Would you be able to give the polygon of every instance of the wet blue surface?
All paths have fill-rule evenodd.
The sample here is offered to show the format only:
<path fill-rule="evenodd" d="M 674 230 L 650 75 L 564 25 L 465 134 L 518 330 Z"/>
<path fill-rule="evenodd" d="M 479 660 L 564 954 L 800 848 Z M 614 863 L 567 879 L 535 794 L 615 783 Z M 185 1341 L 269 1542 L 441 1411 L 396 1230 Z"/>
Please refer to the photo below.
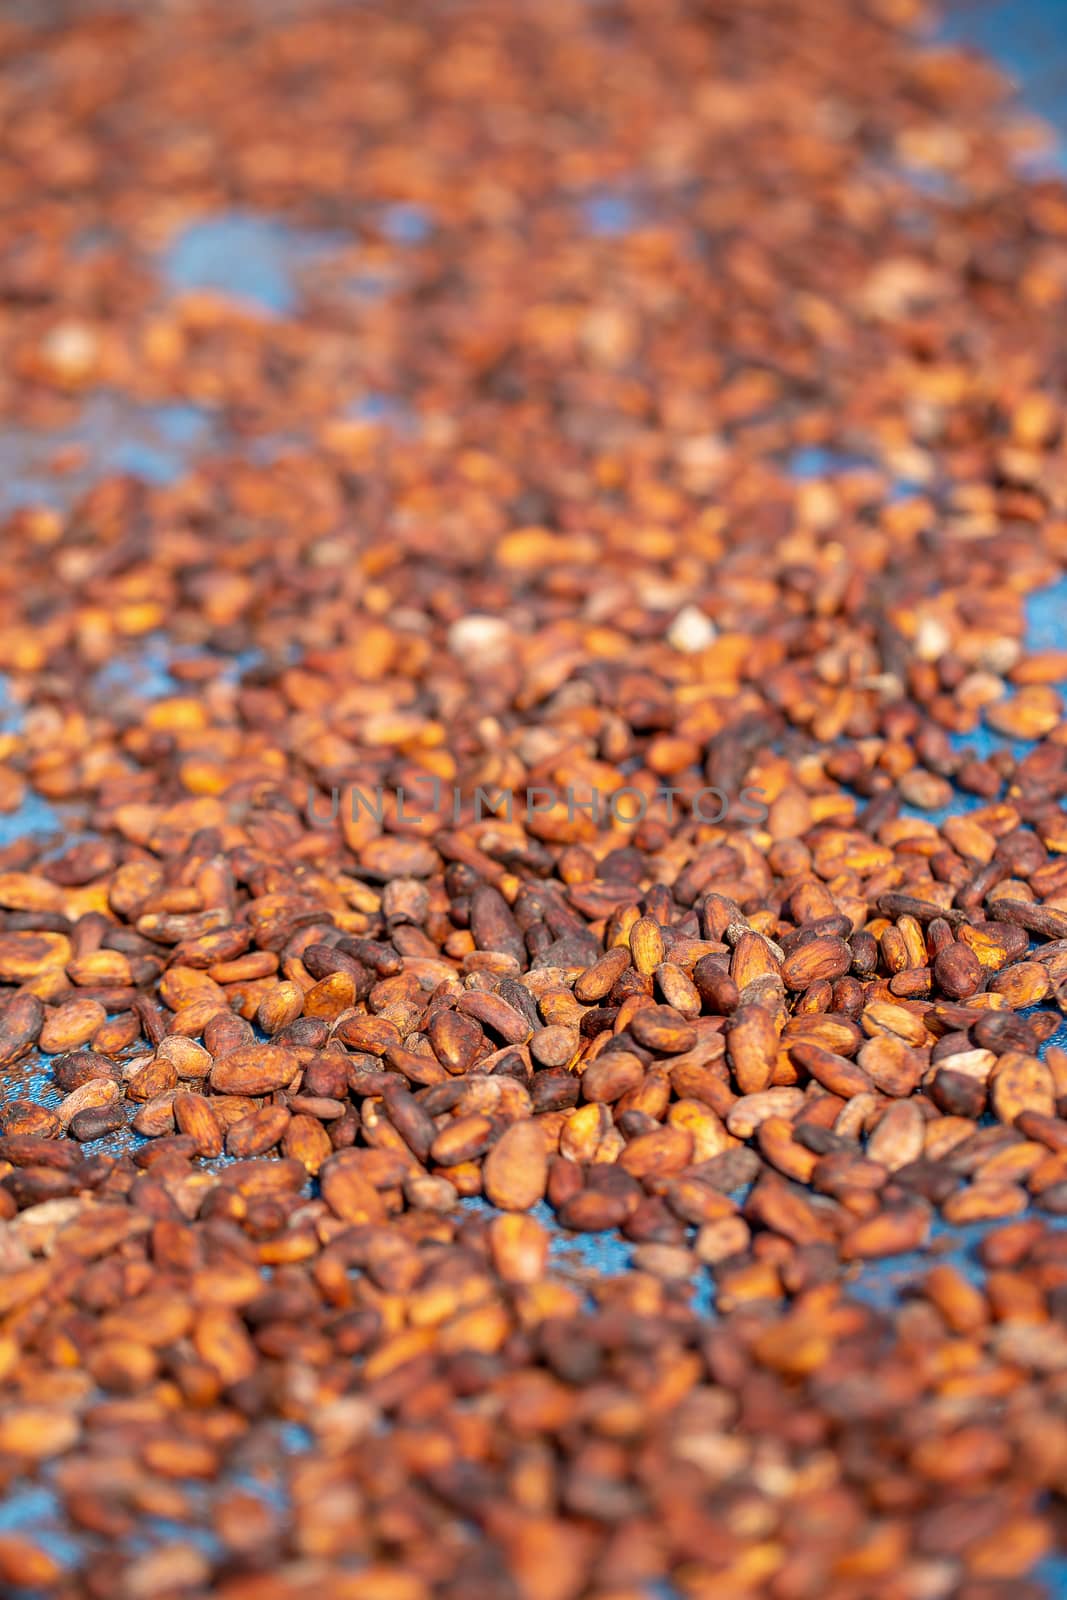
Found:
<path fill-rule="evenodd" d="M 186 226 L 172 239 L 161 258 L 161 272 L 174 291 L 210 290 L 233 297 L 274 316 L 285 316 L 297 310 L 300 301 L 298 278 L 300 271 L 346 244 L 345 238 L 318 230 L 296 228 L 282 219 L 235 211 L 201 219 Z"/>

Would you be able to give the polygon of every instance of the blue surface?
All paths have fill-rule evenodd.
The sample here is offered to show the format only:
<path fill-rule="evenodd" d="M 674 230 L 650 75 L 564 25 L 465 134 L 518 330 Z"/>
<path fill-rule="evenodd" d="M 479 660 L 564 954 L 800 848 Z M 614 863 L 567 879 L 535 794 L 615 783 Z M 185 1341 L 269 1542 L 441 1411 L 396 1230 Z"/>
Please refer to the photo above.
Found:
<path fill-rule="evenodd" d="M 325 257 L 348 241 L 320 230 L 299 230 L 282 219 L 235 211 L 194 221 L 178 233 L 162 255 L 161 270 L 174 291 L 209 290 L 232 296 L 272 316 L 285 316 L 299 309 L 298 276 L 301 269 Z"/>
<path fill-rule="evenodd" d="M 43 797 L 28 788 L 25 799 L 15 811 L 0 815 L 0 849 L 28 836 L 47 836 L 63 829 L 63 820 L 59 812 Z M 23 725 L 24 709 L 12 695 L 7 676 L 0 675 L 0 732 L 15 732 Z"/>
<path fill-rule="evenodd" d="M 206 659 L 208 651 L 178 646 L 164 631 L 156 631 L 129 643 L 123 652 L 111 658 L 93 674 L 93 688 L 97 696 L 107 698 L 113 710 L 116 696 L 145 702 L 173 696 L 197 695 L 197 685 L 182 681 L 171 669 L 178 662 Z M 236 683 L 244 673 L 261 664 L 264 654 L 256 647 L 236 653 L 224 666 L 213 653 L 211 659 L 216 668 L 216 676 L 223 682 Z"/>
<path fill-rule="evenodd" d="M 110 473 L 130 473 L 156 485 L 174 481 L 212 447 L 217 422 L 209 409 L 186 403 L 143 405 L 125 395 L 101 389 L 88 396 L 70 425 L 47 432 L 19 425 L 0 428 L 0 512 L 31 502 L 65 509 L 98 480 Z M 83 450 L 86 463 L 60 474 L 50 471 L 50 462 L 57 453 L 72 447 Z"/>
<path fill-rule="evenodd" d="M 201 408 L 190 404 L 175 404 L 153 408 L 147 414 L 150 431 L 159 436 L 156 443 L 151 438 L 118 441 L 111 457 L 112 470 L 128 472 L 155 483 L 166 483 L 174 480 L 186 467 L 192 454 L 203 450 L 208 442 L 210 433 L 210 415 Z"/>
<path fill-rule="evenodd" d="M 71 1533 L 60 1502 L 54 1491 L 46 1483 L 29 1483 L 19 1486 L 0 1502 L 0 1534 L 24 1534 L 33 1538 L 36 1543 L 63 1568 L 74 1568 L 84 1554 L 79 1538 Z M 29 1595 L 35 1591 L 18 1589 L 17 1593 Z"/>
<path fill-rule="evenodd" d="M 433 232 L 433 220 L 428 208 L 412 203 L 395 203 L 386 207 L 382 222 L 383 232 L 395 243 L 406 245 L 415 245 L 424 241 Z"/>
<path fill-rule="evenodd" d="M 800 483 L 863 470 L 885 471 L 878 461 L 857 451 L 849 451 L 830 446 L 799 446 L 787 455 L 784 464 L 785 472 Z M 921 486 L 904 479 L 894 479 L 890 484 L 886 498 L 891 503 L 896 503 L 921 491 Z"/>
<path fill-rule="evenodd" d="M 1067 635 L 1067 576 L 1047 588 L 1032 592 L 1025 600 L 1028 649 L 1038 650 L 1063 648 Z M 1067 684 L 1060 684 L 1061 692 L 1067 692 Z"/>
<path fill-rule="evenodd" d="M 16 811 L 0 815 L 0 848 L 4 848 L 28 836 L 48 836 L 64 828 L 63 819 L 51 803 L 29 790 L 25 799 Z"/>
<path fill-rule="evenodd" d="M 351 420 L 378 422 L 395 430 L 399 433 L 410 432 L 415 423 L 415 413 L 402 399 L 382 392 L 371 392 L 351 402 L 345 409 L 344 415 Z"/>
<path fill-rule="evenodd" d="M 633 198 L 625 193 L 607 188 L 602 188 L 591 192 L 581 203 L 581 215 L 587 231 L 594 236 L 606 238 L 622 237 L 635 229 L 639 221 L 639 209 Z"/>
<path fill-rule="evenodd" d="M 936 1265 L 951 1265 L 976 1287 L 983 1286 L 985 1273 L 977 1255 L 977 1248 L 985 1237 L 1019 1220 L 1016 1216 L 954 1228 L 935 1217 L 931 1227 L 930 1244 L 939 1246 L 936 1251 L 918 1250 L 862 1264 L 855 1277 L 848 1282 L 847 1291 L 850 1296 L 880 1310 L 887 1311 L 901 1304 L 906 1292 L 917 1283 Z M 1040 1213 L 1041 1221 L 1052 1230 L 1067 1226 L 1067 1220 Z"/>
<path fill-rule="evenodd" d="M 170 672 L 169 665 L 174 655 L 174 647 L 164 633 L 154 633 L 143 638 L 126 654 L 114 657 L 97 670 L 93 679 L 93 686 L 99 696 L 110 697 L 122 692 L 134 692 L 140 699 L 158 699 L 185 692 L 184 687 Z"/>
<path fill-rule="evenodd" d="M 1067 8 L 1062 0 L 952 0 L 946 7 L 937 30 L 937 38 L 954 43 L 964 44 L 992 58 L 1011 77 L 1026 109 L 1037 113 L 1055 127 L 1062 138 L 1054 158 L 1060 166 L 1067 165 Z"/>
<path fill-rule="evenodd" d="M 1025 646 L 1031 651 L 1062 647 L 1067 639 L 1067 576 L 1055 584 L 1027 595 L 1024 605 L 1026 620 Z M 963 734 L 949 734 L 950 743 L 958 750 L 968 750 L 981 759 L 1007 749 L 1017 761 L 1022 760 L 1040 741 L 1007 738 L 980 723 L 974 731 Z M 954 806 L 923 814 L 938 823 L 961 807 Z M 987 803 L 975 796 L 960 796 L 961 800 L 970 802 L 966 809 Z M 1067 684 L 1057 685 L 1060 694 L 1067 694 Z"/>
<path fill-rule="evenodd" d="M 786 469 L 790 476 L 801 481 L 817 479 L 861 469 L 875 468 L 878 464 L 859 453 L 848 452 L 827 446 L 803 446 L 793 450 L 786 463 Z"/>
<path fill-rule="evenodd" d="M 1060 1600 L 1060 1597 L 1067 1595 L 1067 1556 L 1059 1555 L 1050 1555 L 1037 1564 L 1032 1574 L 1034 1579 L 1045 1584 L 1053 1600 Z"/>

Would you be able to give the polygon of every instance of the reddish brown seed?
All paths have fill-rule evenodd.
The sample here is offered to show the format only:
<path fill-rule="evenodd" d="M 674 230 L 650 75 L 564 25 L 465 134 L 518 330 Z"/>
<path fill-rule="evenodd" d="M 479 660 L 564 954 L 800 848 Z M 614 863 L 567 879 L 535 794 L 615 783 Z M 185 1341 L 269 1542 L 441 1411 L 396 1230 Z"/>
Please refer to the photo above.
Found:
<path fill-rule="evenodd" d="M 977 992 L 982 980 L 982 968 L 977 956 L 968 945 L 957 942 L 945 946 L 934 959 L 932 966 L 934 980 L 943 993 L 954 999 L 965 998 Z"/>
<path fill-rule="evenodd" d="M 376 1190 L 355 1158 L 356 1152 L 339 1152 L 329 1157 L 320 1169 L 319 1178 L 323 1198 L 333 1213 L 343 1221 L 356 1224 L 381 1222 L 385 1215 L 384 1206 Z"/>
<path fill-rule="evenodd" d="M 852 952 L 843 939 L 838 937 L 818 937 L 802 945 L 781 964 L 781 977 L 787 988 L 802 991 L 817 980 L 831 980 L 848 973 L 852 960 Z"/>
<path fill-rule="evenodd" d="M 946 1221 L 955 1224 L 964 1224 L 1016 1215 L 1026 1209 L 1028 1201 L 1026 1191 L 1020 1187 L 1008 1182 L 983 1182 L 979 1181 L 951 1195 L 941 1208 Z"/>
<path fill-rule="evenodd" d="M 630 930 L 629 941 L 630 953 L 636 972 L 651 975 L 664 959 L 664 946 L 661 927 L 655 918 L 646 916 L 639 919 Z"/>
<path fill-rule="evenodd" d="M 224 1306 L 203 1308 L 196 1317 L 193 1333 L 193 1340 L 198 1355 L 207 1365 L 215 1370 L 224 1384 L 229 1385 L 250 1377 L 256 1366 L 256 1353 L 244 1325 L 234 1311 Z"/>
<path fill-rule="evenodd" d="M 116 1132 L 126 1125 L 126 1113 L 119 1103 L 108 1105 L 87 1108 L 79 1112 L 71 1118 L 68 1128 L 69 1136 L 81 1142 L 90 1142 Z"/>
<path fill-rule="evenodd" d="M 532 1284 L 538 1282 L 543 1275 L 548 1258 L 549 1237 L 544 1228 L 530 1217 L 509 1216 L 496 1218 L 490 1226 L 490 1242 L 495 1268 L 504 1282 Z"/>
<path fill-rule="evenodd" d="M 537 1121 L 528 1119 L 515 1122 L 497 1140 L 485 1160 L 483 1171 L 483 1183 L 486 1199 L 504 1211 L 526 1211 L 544 1198 L 547 1180 L 547 1153 L 543 1134 Z"/>
<path fill-rule="evenodd" d="M 1041 1003 L 1047 997 L 1052 989 L 1047 967 L 1038 961 L 1021 961 L 997 973 L 991 978 L 988 986 L 990 991 L 1003 996 L 1014 1010 Z"/>
<path fill-rule="evenodd" d="M 822 1219 L 807 1197 L 798 1189 L 776 1176 L 768 1174 L 759 1180 L 745 1204 L 745 1216 L 757 1220 L 762 1226 L 799 1245 L 830 1241 L 833 1235 L 828 1222 Z"/>
<path fill-rule="evenodd" d="M 749 1226 L 741 1216 L 732 1216 L 704 1223 L 699 1230 L 693 1247 L 698 1260 L 714 1267 L 734 1256 L 742 1256 L 748 1248 L 751 1236 Z"/>
<path fill-rule="evenodd" d="M 794 1062 L 827 1090 L 843 1099 L 848 1099 L 855 1095 L 870 1093 L 873 1087 L 873 1080 L 860 1066 L 819 1046 L 801 1042 L 791 1045 L 790 1053 Z"/>
<path fill-rule="evenodd" d="M 90 1078 L 63 1098 L 56 1107 L 55 1114 L 61 1127 L 67 1127 L 77 1114 L 87 1109 L 110 1106 L 120 1098 L 117 1084 L 109 1078 Z"/>
<path fill-rule="evenodd" d="M 756 1093 L 766 1088 L 771 1081 L 778 1052 L 778 1035 L 772 1014 L 759 1005 L 747 1005 L 738 1009 L 732 1017 L 727 1033 L 727 1055 L 739 1092 L 743 1095 Z"/>
<path fill-rule="evenodd" d="M 893 1172 L 920 1159 L 923 1152 L 925 1123 L 919 1107 L 914 1100 L 899 1100 L 887 1108 L 879 1118 L 867 1141 L 866 1152 L 869 1159 L 881 1164 Z"/>
<path fill-rule="evenodd" d="M 895 1255 L 921 1247 L 928 1237 L 931 1217 L 923 1207 L 913 1206 L 893 1211 L 886 1210 L 859 1225 L 846 1234 L 840 1245 L 840 1252 L 844 1260 L 866 1259 Z"/>
<path fill-rule="evenodd" d="M 993 1111 L 1002 1122 L 1012 1125 L 1020 1115 L 1030 1112 L 1046 1117 L 1055 1116 L 1056 1098 L 1052 1073 L 1048 1066 L 1036 1056 L 1028 1056 L 1016 1051 L 1008 1051 L 998 1060 L 990 1076 L 990 1094 Z"/>
<path fill-rule="evenodd" d="M 48 932 L 16 932 L 0 935 L 0 981 L 7 983 L 19 983 L 37 976 L 50 968 L 63 968 L 71 958 L 71 947 L 69 939 L 65 935 Z"/>
<path fill-rule="evenodd" d="M 448 1071 L 461 1074 L 470 1067 L 484 1045 L 484 1037 L 480 1026 L 471 1018 L 461 1015 L 456 1010 L 439 1010 L 431 1019 L 427 1027 L 427 1035 L 437 1058 Z"/>
<path fill-rule="evenodd" d="M 269 1105 L 253 1111 L 228 1127 L 225 1140 L 227 1152 L 237 1158 L 247 1158 L 264 1154 L 278 1144 L 283 1135 L 291 1114 L 287 1107 Z"/>
<path fill-rule="evenodd" d="M 596 1003 L 609 994 L 617 980 L 630 964 L 630 952 L 622 947 L 609 950 L 575 980 L 574 993 L 579 1000 L 588 1003 Z"/>
<path fill-rule="evenodd" d="M 535 1033 L 530 1041 L 530 1054 L 541 1067 L 564 1068 L 573 1063 L 579 1044 L 579 1035 L 575 1029 L 561 1025 L 551 1025 Z"/>
<path fill-rule="evenodd" d="M 737 985 L 725 968 L 720 966 L 715 956 L 709 955 L 698 960 L 693 969 L 693 982 L 711 1013 L 726 1016 L 731 1015 L 739 1002 L 739 991 Z"/>
<path fill-rule="evenodd" d="M 920 1082 L 924 1068 L 924 1057 L 896 1035 L 878 1034 L 865 1042 L 857 1054 L 856 1063 L 867 1074 L 875 1088 L 884 1094 L 896 1097 L 905 1097 L 911 1095 Z"/>
<path fill-rule="evenodd" d="M 332 1146 L 329 1135 L 322 1122 L 312 1115 L 296 1114 L 290 1118 L 282 1136 L 282 1148 L 286 1156 L 300 1162 L 311 1176 L 315 1176 L 332 1153 Z"/>
<path fill-rule="evenodd" d="M 636 1040 L 647 1048 L 663 1054 L 679 1054 L 691 1048 L 696 1043 L 696 1033 L 693 1027 L 670 1006 L 646 1006 L 637 1011 L 630 1022 L 630 1030 Z"/>
<path fill-rule="evenodd" d="M 61 1564 L 31 1537 L 15 1533 L 0 1534 L 0 1579 L 13 1590 L 26 1589 L 43 1589 L 59 1581 L 62 1575 Z"/>
<path fill-rule="evenodd" d="M 470 990 L 462 994 L 457 1003 L 457 1010 L 464 1016 L 470 1017 L 483 1026 L 489 1029 L 506 1043 L 521 1044 L 530 1037 L 531 1029 L 529 1022 L 519 1011 L 499 996 L 485 991 Z"/>
<path fill-rule="evenodd" d="M 805 1105 L 805 1095 L 800 1089 L 788 1086 L 779 1086 L 738 1098 L 729 1109 L 726 1118 L 726 1124 L 731 1134 L 741 1139 L 748 1139 L 766 1119 L 778 1117 L 791 1122 Z"/>
<path fill-rule="evenodd" d="M 293 1052 L 282 1047 L 256 1044 L 243 1047 L 217 1058 L 211 1070 L 210 1081 L 213 1089 L 223 1094 L 260 1095 L 286 1087 L 299 1071 L 299 1060 Z"/>
<path fill-rule="evenodd" d="M 72 1447 L 79 1437 L 80 1429 L 77 1417 L 67 1409 L 31 1404 L 12 1404 L 0 1418 L 0 1449 L 23 1463 L 42 1461 L 61 1454 Z"/>
<path fill-rule="evenodd" d="M 8 1065 L 22 1057 L 38 1039 L 44 1020 L 45 1012 L 41 1001 L 35 994 L 14 995 L 0 1012 L 0 1065 Z"/>
<path fill-rule="evenodd" d="M 722 1119 L 714 1109 L 699 1099 L 680 1098 L 672 1104 L 667 1113 L 668 1125 L 684 1130 L 691 1138 L 693 1143 L 692 1160 L 697 1163 L 712 1159 L 723 1152 L 736 1146 L 737 1142 L 727 1129 Z"/>
<path fill-rule="evenodd" d="M 178 1081 L 177 1074 L 173 1064 L 164 1057 L 157 1055 L 136 1071 L 126 1084 L 126 1095 L 128 1099 L 144 1103 L 175 1089 Z"/>
<path fill-rule="evenodd" d="M 619 1166 L 638 1178 L 653 1174 L 664 1175 L 681 1170 L 688 1164 L 693 1148 L 692 1136 L 687 1129 L 673 1125 L 639 1135 L 627 1144 L 619 1157 Z"/>
<path fill-rule="evenodd" d="M 180 1132 L 193 1138 L 200 1156 L 211 1157 L 219 1155 L 223 1147 L 223 1130 L 209 1100 L 198 1094 L 180 1092 L 175 1094 L 172 1103 L 175 1124 Z"/>
<path fill-rule="evenodd" d="M 498 890 L 490 885 L 478 885 L 471 896 L 470 924 L 476 947 L 481 950 L 496 951 L 510 955 L 521 964 L 525 955 L 525 949 L 520 931 L 509 906 Z"/>
<path fill-rule="evenodd" d="M 673 962 L 665 961 L 655 969 L 654 977 L 656 987 L 666 1005 L 685 1018 L 694 1018 L 700 1015 L 702 1003 L 699 992 L 686 972 Z"/>
<path fill-rule="evenodd" d="M 761 1154 L 768 1163 L 784 1176 L 798 1182 L 810 1183 L 817 1161 L 816 1153 L 808 1149 L 795 1138 L 792 1124 L 783 1117 L 771 1116 L 760 1122 L 756 1131 L 757 1143 Z"/>
<path fill-rule="evenodd" d="M 958 1333 L 972 1333 L 984 1326 L 989 1320 L 989 1306 L 982 1292 L 953 1266 L 941 1265 L 933 1268 L 925 1277 L 922 1284 L 923 1292 L 937 1308 L 949 1328 Z"/>
<path fill-rule="evenodd" d="M 640 1058 L 629 1051 L 618 1049 L 605 1051 L 584 1069 L 581 1079 L 581 1093 L 586 1100 L 610 1103 L 617 1101 L 626 1093 L 636 1088 L 643 1082 L 646 1068 Z"/>

